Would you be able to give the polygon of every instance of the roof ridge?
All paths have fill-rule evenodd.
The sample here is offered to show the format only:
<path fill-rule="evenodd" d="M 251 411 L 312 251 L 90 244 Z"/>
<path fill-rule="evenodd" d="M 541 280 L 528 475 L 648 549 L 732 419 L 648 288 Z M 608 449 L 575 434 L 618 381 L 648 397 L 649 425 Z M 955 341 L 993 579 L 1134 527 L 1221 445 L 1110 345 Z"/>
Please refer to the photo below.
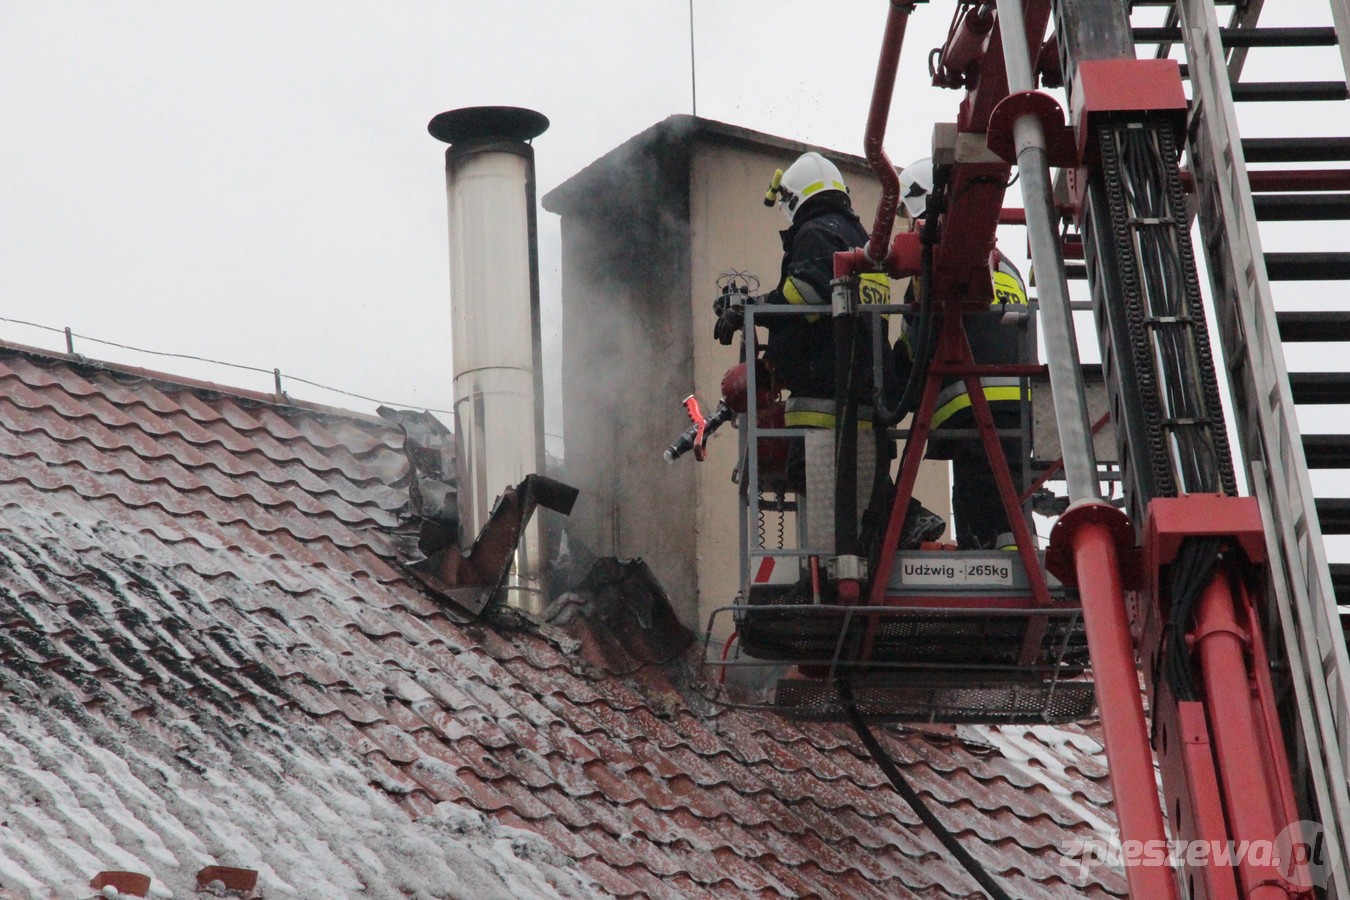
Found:
<path fill-rule="evenodd" d="M 393 424 L 377 415 L 313 402 L 293 399 L 286 394 L 268 393 L 174 374 L 168 372 L 88 357 L 82 354 L 56 351 L 0 339 L 0 354 L 11 353 L 38 361 L 64 363 L 75 368 L 81 368 L 145 379 L 175 388 L 209 392 L 251 401 L 282 409 L 295 409 L 394 428 Z"/>

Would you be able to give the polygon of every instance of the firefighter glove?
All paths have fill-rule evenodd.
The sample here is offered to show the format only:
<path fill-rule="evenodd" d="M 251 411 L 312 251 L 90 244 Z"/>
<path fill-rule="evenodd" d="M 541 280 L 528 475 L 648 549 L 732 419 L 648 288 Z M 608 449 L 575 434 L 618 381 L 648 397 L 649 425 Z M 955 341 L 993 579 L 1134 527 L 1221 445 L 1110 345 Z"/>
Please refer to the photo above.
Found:
<path fill-rule="evenodd" d="M 742 328 L 743 322 L 743 308 L 728 303 L 728 296 L 724 294 L 718 296 L 713 305 L 713 311 L 718 317 L 714 327 L 714 338 L 725 347 L 733 343 L 736 332 Z"/>
<path fill-rule="evenodd" d="M 731 345 L 737 332 L 743 327 L 743 312 L 738 308 L 730 308 L 720 315 L 714 327 L 714 337 L 723 345 Z"/>

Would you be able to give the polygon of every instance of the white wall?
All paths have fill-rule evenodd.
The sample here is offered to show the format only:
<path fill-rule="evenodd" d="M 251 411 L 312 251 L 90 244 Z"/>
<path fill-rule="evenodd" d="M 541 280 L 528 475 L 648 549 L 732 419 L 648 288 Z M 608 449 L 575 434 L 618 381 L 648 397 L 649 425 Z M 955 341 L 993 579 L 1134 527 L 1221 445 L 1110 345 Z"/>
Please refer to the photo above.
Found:
<path fill-rule="evenodd" d="M 696 131 L 691 150 L 686 123 L 664 132 L 661 126 L 616 150 L 577 177 L 587 188 L 548 202 L 563 211 L 563 413 L 567 479 L 582 491 L 567 529 L 596 554 L 644 558 L 668 591 L 680 619 L 701 634 L 713 609 L 733 602 L 739 587 L 738 487 L 730 481 L 738 446 L 736 431 L 727 426 L 711 441 L 706 462 L 689 456 L 667 465 L 661 452 L 689 424 L 680 403 L 692 391 L 709 411 L 719 399 L 721 377 L 738 359 L 738 346 L 720 346 L 712 337 L 717 275 L 732 269 L 758 274 L 763 292 L 774 287 L 780 266 L 782 215 L 761 202 L 774 168 L 786 168 L 802 149 Z M 924 462 L 915 494 L 932 510 L 950 517 L 946 462 Z M 846 162 L 841 166 L 864 224 L 869 228 L 880 191 L 867 168 Z M 731 622 L 724 617 L 717 637 L 728 635 Z"/>

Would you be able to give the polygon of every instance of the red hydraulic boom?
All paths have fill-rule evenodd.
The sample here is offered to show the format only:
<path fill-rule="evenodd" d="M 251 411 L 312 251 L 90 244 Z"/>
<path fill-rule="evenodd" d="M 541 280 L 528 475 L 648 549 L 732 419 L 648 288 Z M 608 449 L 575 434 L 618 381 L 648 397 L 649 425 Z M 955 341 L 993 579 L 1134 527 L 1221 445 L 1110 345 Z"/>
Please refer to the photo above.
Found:
<path fill-rule="evenodd" d="M 868 245 L 835 258 L 840 283 L 865 271 L 919 279 L 936 324 L 930 357 L 915 369 L 923 380 L 876 569 L 839 566 L 838 603 L 918 608 L 931 601 L 896 594 L 891 569 L 943 379 L 962 378 L 1025 569 L 1028 589 L 1020 598 L 963 598 L 969 611 L 1012 607 L 1027 615 L 1016 662 L 1033 666 L 1061 599 L 1051 597 L 1046 570 L 1064 586 L 1077 589 L 1124 847 L 1166 848 L 1168 835 L 1158 794 L 1157 763 L 1172 837 L 1224 846 L 1292 846 L 1288 830 L 1301 820 L 1262 634 L 1265 538 L 1255 499 L 1237 497 L 1199 304 L 1176 146 L 1187 105 L 1175 62 L 1134 59 L 1125 16 L 1108 1 L 1089 0 L 1055 16 L 1061 30 L 1099 16 L 1094 29 L 1077 29 L 1046 48 L 1051 0 L 961 2 L 934 69 L 937 84 L 965 90 L 956 123 L 935 131 L 935 188 L 926 223 L 892 237 L 900 185 L 882 146 L 905 24 L 913 3 L 891 2 L 863 145 L 884 190 Z M 1042 563 L 978 379 L 992 375 L 1031 376 L 1041 367 L 982 366 L 972 357 L 962 315 L 990 307 L 988 262 L 1003 209 L 1013 163 L 1019 169 L 1071 506 L 1055 526 Z M 1094 291 L 1101 293 L 1103 356 L 1124 357 L 1114 390 L 1122 399 L 1116 427 L 1130 460 L 1127 513 L 1100 498 L 1063 268 L 1060 226 L 1071 215 L 1083 231 Z M 1249 856 L 1228 867 L 1213 865 L 1188 871 L 1190 897 L 1312 898 L 1308 845 L 1297 834 L 1292 859 Z M 1127 866 L 1131 895 L 1141 898 L 1179 897 L 1178 874 L 1163 855 L 1161 862 Z M 1071 127 L 1056 99 L 1037 90 L 1033 61 L 1060 70 L 1070 81 Z M 861 614 L 869 623 L 853 662 L 877 662 L 885 618 Z M 1074 193 L 1068 205 L 1052 201 L 1050 167 L 1067 172 Z M 839 491 L 853 491 L 857 474 L 842 462 Z M 1154 295 L 1136 288 L 1157 270 Z M 855 314 L 835 298 L 835 316 Z"/>
<path fill-rule="evenodd" d="M 1321 540 L 1304 507 L 1270 495 L 1271 448 L 1254 455 L 1248 420 L 1238 419 L 1256 496 L 1240 496 L 1216 374 L 1225 366 L 1266 387 L 1244 393 L 1278 408 L 1285 396 L 1236 354 L 1275 326 L 1220 310 L 1227 359 L 1216 366 L 1198 280 L 1188 193 L 1226 211 L 1234 178 L 1209 173 L 1195 135 L 1220 103 L 1205 84 L 1207 108 L 1188 98 L 1177 61 L 1135 58 L 1129 6 L 1117 0 L 957 0 L 949 36 L 929 61 L 934 85 L 963 92 L 955 119 L 933 129 L 933 181 L 923 219 L 899 228 L 900 179 L 883 146 L 907 24 L 919 0 L 890 0 L 863 145 L 883 192 L 865 247 L 836 254 L 830 303 L 764 306 L 746 290 L 727 291 L 744 320 L 741 362 L 723 383 L 724 402 L 709 419 L 687 400 L 692 427 L 666 458 L 700 447 L 713 427 L 735 417 L 740 434 L 741 596 L 733 607 L 736 651 L 759 664 L 791 666 L 774 693 L 774 707 L 795 716 L 849 720 L 892 783 L 991 898 L 1009 896 L 928 812 L 867 729 L 866 719 L 950 723 L 1068 723 L 1099 714 L 1130 894 L 1140 899 L 1350 897 L 1346 836 L 1350 821 L 1342 732 L 1346 719 L 1344 634 L 1319 631 L 1335 614 L 1316 593 L 1288 589 L 1289 577 L 1319 578 L 1301 547 Z M 944 442 L 968 439 L 984 451 L 1016 550 L 901 545 L 943 388 L 963 386 L 975 427 L 945 430 Z M 758 316 L 831 317 L 836 351 L 835 431 L 787 426 L 778 386 L 759 355 Z M 994 364 L 973 354 L 969 322 L 990 315 L 998 225 L 1024 225 L 1035 274 L 1035 317 L 1045 364 Z M 1061 458 L 1033 480 L 1025 411 L 1018 486 L 1005 418 L 997 421 L 983 379 L 1020 379 L 1019 399 L 1034 379 L 1048 378 Z M 874 384 L 881 385 L 884 327 L 860 327 L 862 316 L 906 315 L 914 365 L 898 405 L 877 389 L 867 432 L 851 375 L 860 340 L 873 340 Z M 1069 254 L 1085 267 L 1109 413 L 1091 423 L 1064 261 Z M 1069 495 L 1042 551 L 1027 502 L 1053 474 Z M 1193 46 L 1218 43 L 1208 0 L 1176 0 L 1170 19 L 1208 13 L 1209 44 L 1187 32 L 1192 77 L 1222 67 Z M 873 272 L 913 281 L 912 302 L 864 305 L 859 277 Z M 1107 474 L 1098 465 L 1093 435 L 1109 420 L 1117 451 Z M 1297 441 L 1263 419 L 1258 437 L 1283 455 Z M 1216 296 L 1262 287 L 1246 262 Z M 906 440 L 891 494 L 890 450 L 901 435 Z M 806 475 L 790 474 L 788 447 L 804 449 Z M 779 524 L 776 544 L 766 538 L 764 498 Z M 1005 192 L 1017 182 L 1022 208 L 1005 207 Z M 1043 90 L 1064 85 L 1068 110 Z M 877 442 L 875 456 L 859 450 L 860 433 Z M 796 542 L 784 538 L 786 515 L 797 521 Z M 1207 849 L 1202 862 L 1176 846 Z M 1121 486 L 1102 495 L 1104 473 Z"/>

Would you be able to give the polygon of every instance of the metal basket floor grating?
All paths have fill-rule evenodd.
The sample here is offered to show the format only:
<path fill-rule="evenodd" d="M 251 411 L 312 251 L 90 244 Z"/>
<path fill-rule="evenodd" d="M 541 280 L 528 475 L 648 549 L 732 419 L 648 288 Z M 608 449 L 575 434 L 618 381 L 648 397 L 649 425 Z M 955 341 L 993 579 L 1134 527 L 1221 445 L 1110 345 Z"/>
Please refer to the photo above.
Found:
<path fill-rule="evenodd" d="M 944 724 L 1067 724 L 1091 717 L 1095 710 L 1095 692 L 1092 683 L 1083 681 L 978 683 L 930 681 L 920 682 L 909 679 L 884 683 L 853 682 L 853 693 L 859 711 L 868 718 L 898 722 Z M 845 716 L 833 682 L 783 678 L 777 683 L 775 709 L 787 717 L 818 721 L 845 721 Z"/>

